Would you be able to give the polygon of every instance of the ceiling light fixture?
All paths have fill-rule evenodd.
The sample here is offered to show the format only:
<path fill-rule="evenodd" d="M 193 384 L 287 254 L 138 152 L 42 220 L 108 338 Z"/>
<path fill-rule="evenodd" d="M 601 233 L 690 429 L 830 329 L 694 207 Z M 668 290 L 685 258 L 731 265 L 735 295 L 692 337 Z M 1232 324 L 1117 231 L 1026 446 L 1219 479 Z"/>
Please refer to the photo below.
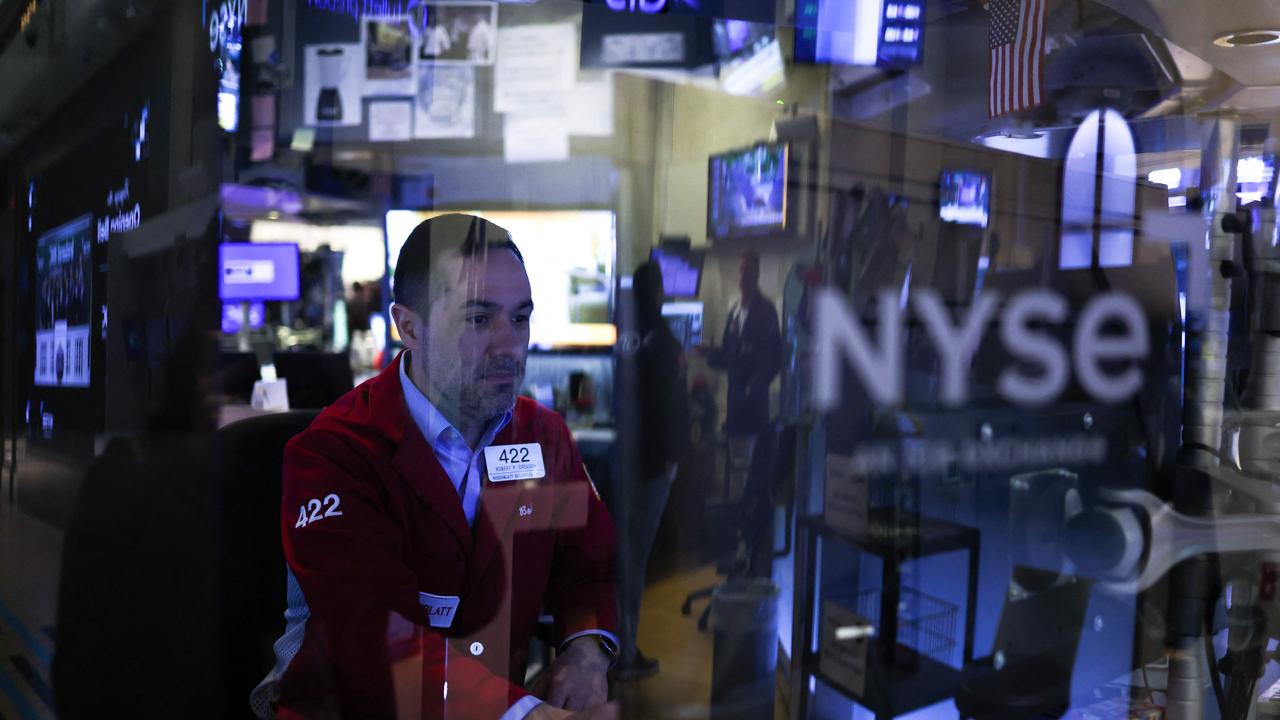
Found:
<path fill-rule="evenodd" d="M 1258 29 L 1257 30 L 1237 31 L 1223 34 L 1214 39 L 1214 43 L 1221 47 L 1233 48 L 1246 47 L 1255 47 L 1280 43 L 1280 29 Z"/>

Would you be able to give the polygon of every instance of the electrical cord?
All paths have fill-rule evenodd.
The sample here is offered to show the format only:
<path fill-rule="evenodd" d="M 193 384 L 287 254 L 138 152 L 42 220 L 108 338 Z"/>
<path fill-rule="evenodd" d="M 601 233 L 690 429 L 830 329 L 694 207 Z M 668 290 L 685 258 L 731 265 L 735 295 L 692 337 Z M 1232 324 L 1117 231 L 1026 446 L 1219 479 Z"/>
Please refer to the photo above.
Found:
<path fill-rule="evenodd" d="M 1226 713 L 1227 704 L 1220 674 L 1218 668 L 1215 650 L 1213 643 L 1212 624 L 1209 623 L 1203 636 L 1209 672 L 1220 717 L 1225 719 L 1229 717 Z M 1210 605 L 1209 613 L 1212 614 L 1214 605 Z"/>

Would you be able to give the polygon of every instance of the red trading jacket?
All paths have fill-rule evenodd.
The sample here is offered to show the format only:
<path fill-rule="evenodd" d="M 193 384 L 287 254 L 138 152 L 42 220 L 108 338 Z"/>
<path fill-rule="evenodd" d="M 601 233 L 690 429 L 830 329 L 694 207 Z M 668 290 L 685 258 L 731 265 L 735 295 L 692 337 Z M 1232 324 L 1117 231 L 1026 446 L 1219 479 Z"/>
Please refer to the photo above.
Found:
<path fill-rule="evenodd" d="M 493 446 L 540 442 L 547 474 L 542 479 L 491 483 L 486 473 L 473 530 L 468 527 L 458 493 L 409 414 L 402 392 L 398 357 L 386 370 L 337 400 L 285 448 L 282 517 L 285 556 L 311 608 L 303 643 L 281 680 L 278 718 L 405 717 L 494 720 L 526 693 L 522 688 L 530 639 L 543 603 L 555 617 L 558 640 L 589 629 L 615 630 L 615 527 L 589 478 L 563 419 L 529 399 L 518 399 L 510 422 L 495 438 Z M 428 609 L 419 603 L 419 592 L 460 598 L 451 627 L 431 628 Z"/>

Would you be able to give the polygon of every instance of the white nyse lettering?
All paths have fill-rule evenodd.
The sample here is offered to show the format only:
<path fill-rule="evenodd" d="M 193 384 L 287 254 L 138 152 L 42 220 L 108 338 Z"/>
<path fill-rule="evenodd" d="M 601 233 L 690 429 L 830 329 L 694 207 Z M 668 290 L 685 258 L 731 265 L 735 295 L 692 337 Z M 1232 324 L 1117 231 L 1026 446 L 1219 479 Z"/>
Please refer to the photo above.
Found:
<path fill-rule="evenodd" d="M 816 412 L 829 412 L 841 404 L 843 363 L 848 362 L 874 403 L 887 406 L 900 405 L 903 395 L 902 310 L 895 290 L 882 290 L 878 295 L 877 343 L 874 347 L 858 317 L 853 313 L 842 294 L 830 288 L 820 288 L 813 297 L 813 374 L 812 399 Z M 1148 324 L 1141 308 L 1130 296 L 1113 292 L 1094 297 L 1085 306 L 1076 324 L 1070 356 L 1081 386 L 1096 400 L 1108 403 L 1121 402 L 1140 390 L 1144 377 L 1139 362 L 1149 354 Z M 1058 398 L 1067 384 L 1070 370 L 1067 350 L 1048 333 L 1032 331 L 1033 322 L 1060 324 L 1068 318 L 1068 303 L 1061 295 L 1045 289 L 1019 292 L 1003 310 L 999 322 L 1000 342 L 1013 357 L 1040 367 L 1037 373 L 1015 364 L 1005 368 L 998 376 L 996 390 L 1005 400 L 1022 405 L 1044 404 Z M 990 292 L 979 294 L 958 328 L 953 324 L 939 295 L 926 289 L 915 296 L 912 308 L 923 322 L 942 367 L 942 402 L 954 406 L 967 401 L 971 361 L 999 304 L 999 295 Z M 1127 368 L 1104 368 L 1104 362 L 1133 361 Z"/>
<path fill-rule="evenodd" d="M 1046 290 L 1030 290 L 1015 295 L 1001 317 L 1000 334 L 1004 346 L 1016 356 L 1039 364 L 1044 369 L 1041 377 L 1031 377 L 1022 373 L 1015 367 L 1006 368 L 999 377 L 997 388 L 1003 397 L 1014 403 L 1030 405 L 1047 403 L 1057 397 L 1066 386 L 1069 376 L 1068 357 L 1062 346 L 1051 337 L 1030 331 L 1029 323 L 1035 320 L 1042 320 L 1049 323 L 1061 323 L 1067 316 L 1067 303 L 1062 297 Z"/>
<path fill-rule="evenodd" d="M 821 288 L 816 295 L 814 310 L 815 321 L 814 346 L 814 405 L 819 412 L 830 411 L 840 404 L 842 392 L 842 357 L 849 357 L 858 375 L 874 401 L 883 405 L 895 405 L 900 402 L 902 391 L 901 346 L 900 342 L 901 314 L 896 291 L 883 289 L 878 296 L 878 352 L 873 349 L 859 320 L 853 315 L 841 294 L 831 288 Z"/>
<path fill-rule="evenodd" d="M 936 291 L 925 289 L 912 298 L 916 312 L 923 320 L 933 345 L 938 351 L 942 366 L 942 397 L 944 404 L 959 405 L 967 401 L 968 389 L 967 377 L 973 354 L 977 349 L 988 321 L 997 309 L 998 297 L 997 293 L 984 293 L 979 296 L 965 318 L 964 325 L 957 330 L 951 323 L 940 296 Z"/>
<path fill-rule="evenodd" d="M 1139 390 L 1142 384 L 1142 370 L 1135 364 L 1112 376 L 1105 373 L 1100 365 L 1103 360 L 1139 360 L 1149 353 L 1149 340 L 1145 316 L 1136 302 L 1129 296 L 1113 292 L 1096 297 L 1087 305 L 1078 322 L 1073 343 L 1073 356 L 1078 379 L 1087 392 L 1103 402 L 1117 402 L 1127 398 Z M 1103 335 L 1102 330 L 1108 320 L 1117 320 L 1125 331 L 1119 335 Z"/>

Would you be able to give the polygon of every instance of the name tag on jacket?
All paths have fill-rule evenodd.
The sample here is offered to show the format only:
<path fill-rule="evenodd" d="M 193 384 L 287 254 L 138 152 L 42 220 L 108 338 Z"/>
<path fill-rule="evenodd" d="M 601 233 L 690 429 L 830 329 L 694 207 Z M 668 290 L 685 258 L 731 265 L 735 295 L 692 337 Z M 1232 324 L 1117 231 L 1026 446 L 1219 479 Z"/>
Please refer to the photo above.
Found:
<path fill-rule="evenodd" d="M 428 593 L 419 592 L 419 601 L 427 611 L 431 627 L 440 628 L 446 628 L 450 627 L 454 619 L 459 601 L 459 596 L 441 596 Z"/>
<path fill-rule="evenodd" d="M 490 482 L 501 482 L 545 478 L 545 468 L 541 446 L 537 443 L 520 444 L 491 446 L 484 449 L 487 469 Z"/>

